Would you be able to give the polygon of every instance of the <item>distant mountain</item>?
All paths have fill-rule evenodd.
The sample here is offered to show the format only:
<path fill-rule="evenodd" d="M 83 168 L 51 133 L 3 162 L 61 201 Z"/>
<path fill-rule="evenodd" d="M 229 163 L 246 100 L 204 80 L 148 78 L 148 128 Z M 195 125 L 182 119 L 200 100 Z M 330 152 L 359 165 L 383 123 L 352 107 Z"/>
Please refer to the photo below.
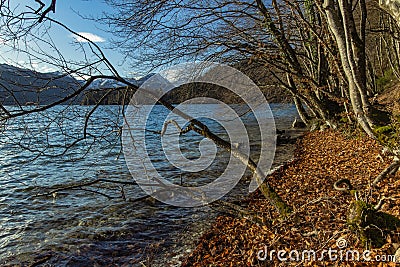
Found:
<path fill-rule="evenodd" d="M 113 80 L 105 79 L 99 79 L 92 83 L 89 87 L 90 90 L 86 91 L 83 98 L 81 102 L 82 105 L 96 105 L 101 99 L 101 103 L 105 105 L 119 105 L 123 104 L 125 105 L 129 104 L 132 97 L 137 90 L 134 88 L 127 88 L 125 84 Z M 163 94 L 160 88 L 174 86 L 166 80 L 166 79 L 159 75 L 152 73 L 137 80 L 133 79 L 125 79 L 129 82 L 135 85 L 151 91 L 157 95 L 162 96 Z M 140 98 L 136 98 L 137 103 L 143 104 L 147 104 L 154 103 L 154 101 L 144 94 Z M 109 89 L 115 89 L 111 92 L 109 92 Z M 148 79 L 153 78 L 150 80 Z M 148 82 L 145 84 L 143 83 Z"/>
<path fill-rule="evenodd" d="M 155 75 L 157 74 L 155 73 L 152 73 L 148 74 L 138 79 L 137 82 L 138 86 L 140 86 L 149 79 Z"/>
<path fill-rule="evenodd" d="M 126 86 L 126 85 L 120 82 L 110 79 L 96 79 L 96 80 L 92 82 L 90 86 L 87 88 L 96 90 L 99 89 L 105 89 L 116 88 Z M 137 80 L 133 78 L 126 78 L 126 80 L 134 85 L 139 86 L 142 82 L 141 80 Z"/>
<path fill-rule="evenodd" d="M 48 104 L 58 100 L 60 100 L 71 94 L 80 87 L 80 83 L 72 76 L 63 74 L 59 72 L 46 73 L 42 73 L 27 69 L 17 67 L 5 64 L 0 64 L 0 102 L 4 105 L 13 105 L 18 104 L 22 105 L 33 104 Z M 71 100 L 73 102 L 80 102 L 79 96 Z"/>
<path fill-rule="evenodd" d="M 197 97 L 207 97 L 217 99 L 226 103 L 234 104 L 244 102 L 241 98 L 227 89 L 216 85 L 204 83 L 194 83 L 184 84 L 176 87 L 176 84 L 172 83 L 161 75 L 153 73 L 151 73 L 135 81 L 137 85 L 144 89 L 150 90 L 165 101 L 175 104 L 181 103 L 187 100 Z M 85 92 L 85 96 L 82 102 L 83 105 L 95 105 L 101 100 L 101 104 L 112 105 L 128 104 L 136 90 L 131 88 L 127 88 L 121 84 L 114 81 L 100 80 L 91 86 L 92 90 Z M 261 65 L 243 63 L 234 66 L 252 79 L 257 84 L 261 86 L 261 90 L 269 103 L 284 103 L 291 102 L 291 95 L 284 89 L 280 87 L 265 67 Z M 149 104 L 154 102 L 150 99 L 146 95 L 142 95 L 139 99 L 136 100 L 138 104 Z M 108 92 L 111 87 L 117 89 L 110 93 Z M 164 94 L 166 89 L 172 89 L 168 93 Z"/>
<path fill-rule="evenodd" d="M 67 96 L 72 94 L 83 85 L 86 81 L 76 79 L 70 75 L 67 75 L 60 72 L 42 73 L 5 64 L 0 64 L 0 103 L 4 105 L 14 105 L 18 104 L 23 105 L 36 104 L 43 105 L 55 102 L 63 99 Z M 101 104 L 107 104 L 112 105 L 129 103 L 130 99 L 135 91 L 133 88 L 126 88 L 125 84 L 116 81 L 111 79 L 97 79 L 83 92 L 67 102 L 75 104 L 92 105 L 97 104 L 101 99 Z M 215 98 L 228 103 L 240 103 L 240 99 L 228 90 L 207 84 L 195 84 L 182 85 L 166 94 L 163 99 L 173 103 L 180 103 L 190 98 L 203 96 Z M 272 78 L 268 73 L 263 66 L 243 64 L 235 66 L 242 71 L 255 81 L 258 85 L 266 85 L 262 90 L 269 102 L 287 102 L 291 100 L 290 95 L 278 86 L 271 84 Z M 139 79 L 126 79 L 131 83 L 152 91 L 160 97 L 163 93 L 159 88 L 173 88 L 174 84 L 171 83 L 163 77 L 154 73 L 151 73 Z M 150 99 L 139 99 L 138 103 L 151 103 Z M 115 89 L 110 94 L 108 89 Z"/>
<path fill-rule="evenodd" d="M 60 72 L 42 73 L 32 70 L 5 64 L 0 64 L 0 103 L 4 105 L 46 105 L 63 99 L 67 96 L 72 94 L 82 86 L 86 81 L 76 79 L 72 76 Z M 80 104 L 95 103 L 103 96 L 98 92 L 106 89 L 118 88 L 126 85 L 111 79 L 97 79 L 83 92 L 66 103 Z M 147 79 L 145 77 L 140 80 L 131 79 L 126 80 L 135 85 L 139 85 Z M 115 104 L 119 100 L 108 100 L 108 103 Z M 87 101 L 88 95 L 91 101 Z"/>

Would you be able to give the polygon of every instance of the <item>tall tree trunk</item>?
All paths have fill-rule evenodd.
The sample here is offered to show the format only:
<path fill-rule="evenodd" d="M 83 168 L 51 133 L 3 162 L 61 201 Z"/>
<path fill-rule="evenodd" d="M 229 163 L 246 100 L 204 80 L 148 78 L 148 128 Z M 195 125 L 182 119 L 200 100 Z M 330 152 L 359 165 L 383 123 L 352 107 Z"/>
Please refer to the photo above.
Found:
<path fill-rule="evenodd" d="M 367 97 L 366 78 L 366 66 L 365 43 L 365 29 L 366 13 L 365 0 L 359 0 L 361 21 L 360 24 L 360 34 L 358 35 L 354 17 L 352 13 L 353 11 L 352 3 L 347 0 L 338 0 L 339 8 L 341 13 L 346 47 L 347 60 L 351 76 L 349 78 L 356 87 L 359 92 L 363 111 L 363 116 L 371 128 L 373 123 L 369 116 L 370 114 L 370 105 Z"/>
<path fill-rule="evenodd" d="M 310 122 L 309 119 L 309 117 L 306 111 L 303 106 L 301 101 L 299 97 L 295 95 L 293 95 L 293 100 L 299 115 L 302 121 L 308 126 Z"/>
<path fill-rule="evenodd" d="M 335 38 L 337 44 L 342 66 L 348 82 L 350 99 L 354 113 L 359 124 L 370 137 L 375 138 L 368 115 L 363 108 L 369 109 L 369 104 L 366 95 L 366 89 L 362 80 L 362 70 L 365 69 L 365 57 L 362 59 L 362 42 L 355 31 L 355 24 L 351 12 L 352 12 L 352 8 L 346 0 L 340 0 L 336 10 L 335 7 L 335 3 L 331 0 L 325 0 L 323 6 L 327 19 L 329 27 Z M 341 14 L 342 18 L 340 19 L 337 12 Z"/>

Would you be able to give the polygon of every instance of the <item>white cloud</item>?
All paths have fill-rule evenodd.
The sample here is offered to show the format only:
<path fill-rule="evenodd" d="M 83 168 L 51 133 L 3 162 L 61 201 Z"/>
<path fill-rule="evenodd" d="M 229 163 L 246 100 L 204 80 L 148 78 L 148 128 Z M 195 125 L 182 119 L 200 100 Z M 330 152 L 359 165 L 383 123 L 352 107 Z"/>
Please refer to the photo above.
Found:
<path fill-rule="evenodd" d="M 78 42 L 83 42 L 81 43 L 88 42 L 88 40 L 89 40 L 96 43 L 104 42 L 107 41 L 103 38 L 95 34 L 87 32 L 76 32 L 81 36 L 76 35 L 72 35 L 73 38 Z"/>

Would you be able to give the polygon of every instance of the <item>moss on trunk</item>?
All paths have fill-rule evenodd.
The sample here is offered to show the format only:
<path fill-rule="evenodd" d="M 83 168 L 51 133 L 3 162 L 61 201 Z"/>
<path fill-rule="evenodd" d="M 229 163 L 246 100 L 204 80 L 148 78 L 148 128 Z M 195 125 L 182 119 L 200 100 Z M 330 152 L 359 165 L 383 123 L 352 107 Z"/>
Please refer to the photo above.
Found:
<path fill-rule="evenodd" d="M 359 237 L 361 242 L 367 247 L 380 247 L 384 245 L 386 241 L 386 236 L 389 231 L 397 230 L 395 229 L 400 226 L 400 220 L 394 216 L 377 210 L 371 205 L 361 200 L 356 200 L 351 203 L 349 207 L 348 213 L 347 222 L 351 230 L 355 231 Z"/>

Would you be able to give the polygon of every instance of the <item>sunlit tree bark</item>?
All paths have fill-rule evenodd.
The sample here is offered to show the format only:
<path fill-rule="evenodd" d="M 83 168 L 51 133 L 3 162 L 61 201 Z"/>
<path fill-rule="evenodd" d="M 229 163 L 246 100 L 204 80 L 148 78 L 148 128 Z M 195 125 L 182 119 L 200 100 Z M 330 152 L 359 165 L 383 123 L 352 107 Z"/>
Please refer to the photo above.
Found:
<path fill-rule="evenodd" d="M 370 137 L 375 137 L 371 127 L 372 123 L 368 115 L 370 106 L 366 94 L 366 79 L 365 36 L 365 1 L 360 1 L 362 11 L 361 18 L 362 21 L 360 37 L 357 33 L 355 22 L 352 13 L 352 4 L 345 0 L 340 0 L 336 3 L 332 0 L 326 0 L 323 7 L 327 16 L 328 24 L 335 37 L 343 69 L 346 75 L 349 88 L 349 94 L 353 110 L 358 122 L 364 130 Z"/>
<path fill-rule="evenodd" d="M 368 60 L 365 47 L 366 43 L 367 10 L 366 1 L 359 1 L 352 6 L 349 1 L 316 1 L 276 0 L 269 2 L 258 0 L 253 2 L 216 0 L 195 2 L 183 1 L 178 3 L 158 1 L 139 1 L 126 3 L 118 0 L 109 0 L 108 3 L 116 9 L 116 14 L 110 14 L 99 20 L 112 26 L 112 30 L 120 37 L 117 43 L 127 51 L 128 56 L 139 53 L 138 60 L 155 67 L 165 64 L 183 61 L 188 58 L 211 59 L 230 63 L 247 60 L 261 64 L 270 70 L 276 82 L 296 96 L 296 103 L 302 118 L 306 123 L 311 124 L 318 120 L 335 127 L 340 116 L 351 117 L 365 130 L 368 135 L 373 136 L 373 122 L 370 117 L 373 112 L 368 98 L 372 93 L 374 70 Z M 301 110 L 303 105 L 309 108 Z"/>

